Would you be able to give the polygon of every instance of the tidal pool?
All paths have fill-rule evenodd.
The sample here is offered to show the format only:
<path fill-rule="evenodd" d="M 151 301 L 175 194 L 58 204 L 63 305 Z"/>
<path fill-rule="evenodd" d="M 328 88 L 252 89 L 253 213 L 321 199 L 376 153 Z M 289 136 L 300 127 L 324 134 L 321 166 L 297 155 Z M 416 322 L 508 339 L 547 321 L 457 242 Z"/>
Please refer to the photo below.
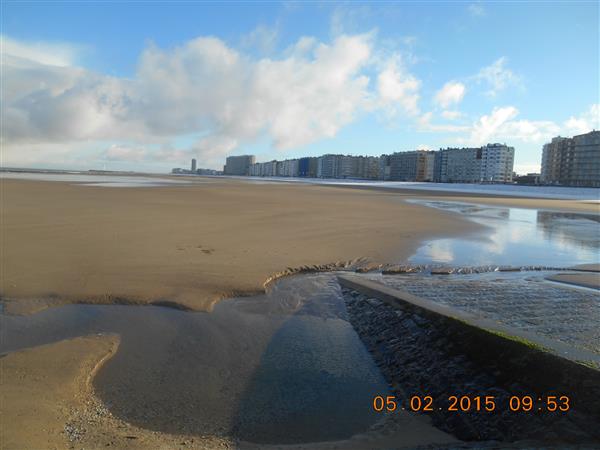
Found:
<path fill-rule="evenodd" d="M 104 365 L 94 380 L 96 392 L 114 414 L 133 424 L 157 431 L 177 433 L 233 435 L 242 440 L 257 443 L 297 443 L 342 439 L 367 430 L 379 417 L 371 407 L 373 396 L 390 393 L 385 380 L 348 320 L 343 297 L 333 273 L 284 278 L 275 283 L 267 295 L 222 301 L 210 313 L 186 312 L 157 306 L 129 306 L 69 305 L 53 308 L 28 316 L 0 315 L 0 354 L 91 333 L 118 333 L 122 340 L 117 354 Z"/>
<path fill-rule="evenodd" d="M 466 238 L 438 239 L 430 240 L 418 249 L 409 261 L 416 264 L 427 264 L 436 263 L 460 266 L 503 265 L 519 266 L 536 265 L 559 267 L 566 267 L 578 264 L 600 262 L 600 215 L 594 214 L 561 212 L 520 208 L 477 205 L 457 202 L 412 200 L 412 202 L 453 212 L 464 215 L 469 219 L 486 226 L 485 231 Z"/>

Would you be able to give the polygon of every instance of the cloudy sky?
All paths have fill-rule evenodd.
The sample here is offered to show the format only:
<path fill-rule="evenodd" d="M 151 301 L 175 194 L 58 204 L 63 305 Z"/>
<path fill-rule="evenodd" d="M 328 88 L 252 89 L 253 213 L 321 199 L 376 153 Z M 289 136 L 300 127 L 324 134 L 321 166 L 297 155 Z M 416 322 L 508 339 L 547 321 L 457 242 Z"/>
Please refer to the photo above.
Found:
<path fill-rule="evenodd" d="M 516 148 L 515 170 L 520 173 L 539 170 L 542 144 L 554 136 L 581 134 L 600 127 L 599 84 L 599 2 L 545 2 L 297 3 L 152 3 L 16 2 L 2 2 L 1 59 L 2 166 L 129 170 L 161 172 L 189 164 L 189 159 L 196 156 L 199 167 L 219 168 L 227 155 L 253 153 L 259 161 L 332 153 L 379 155 L 396 151 L 504 142 Z"/>

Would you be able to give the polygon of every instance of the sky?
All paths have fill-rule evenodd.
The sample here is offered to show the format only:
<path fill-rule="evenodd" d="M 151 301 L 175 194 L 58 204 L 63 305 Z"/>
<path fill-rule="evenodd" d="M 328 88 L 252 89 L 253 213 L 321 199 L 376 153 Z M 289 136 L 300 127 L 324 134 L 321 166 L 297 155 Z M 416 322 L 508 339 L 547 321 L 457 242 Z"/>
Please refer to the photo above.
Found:
<path fill-rule="evenodd" d="M 196 157 L 199 167 L 220 169 L 228 155 L 255 154 L 258 161 L 337 153 L 375 156 L 401 151 L 482 145 L 499 141 L 515 147 L 515 172 L 539 172 L 542 146 L 554 136 L 572 136 L 600 128 L 599 1 L 586 2 L 312 2 L 96 2 L 6 1 L 1 2 L 1 165 L 7 167 L 126 170 L 160 173 L 187 166 Z"/>

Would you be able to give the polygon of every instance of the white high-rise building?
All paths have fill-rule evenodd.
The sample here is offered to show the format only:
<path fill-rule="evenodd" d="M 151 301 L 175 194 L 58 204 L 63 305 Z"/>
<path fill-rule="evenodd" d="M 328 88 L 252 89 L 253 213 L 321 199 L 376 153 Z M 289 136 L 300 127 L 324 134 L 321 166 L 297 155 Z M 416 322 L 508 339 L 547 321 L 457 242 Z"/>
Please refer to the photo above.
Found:
<path fill-rule="evenodd" d="M 508 183 L 512 182 L 514 162 L 514 147 L 509 147 L 505 144 L 493 143 L 482 147 L 480 174 L 480 181 L 485 182 Z"/>

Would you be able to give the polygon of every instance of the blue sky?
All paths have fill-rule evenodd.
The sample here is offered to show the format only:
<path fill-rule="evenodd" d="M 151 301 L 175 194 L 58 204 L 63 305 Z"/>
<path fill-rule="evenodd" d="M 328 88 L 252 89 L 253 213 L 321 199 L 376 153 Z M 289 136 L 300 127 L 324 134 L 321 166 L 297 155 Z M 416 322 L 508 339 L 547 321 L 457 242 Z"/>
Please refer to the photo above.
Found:
<path fill-rule="evenodd" d="M 543 143 L 557 135 L 576 135 L 599 127 L 599 2 L 456 2 L 314 3 L 86 2 L 9 2 L 2 2 L 2 164 L 7 166 L 121 169 L 160 172 L 187 165 L 191 157 L 198 158 L 200 167 L 218 168 L 229 154 L 255 153 L 259 161 L 328 153 L 379 154 L 407 150 L 504 142 L 516 148 L 516 172 L 538 171 Z"/>

